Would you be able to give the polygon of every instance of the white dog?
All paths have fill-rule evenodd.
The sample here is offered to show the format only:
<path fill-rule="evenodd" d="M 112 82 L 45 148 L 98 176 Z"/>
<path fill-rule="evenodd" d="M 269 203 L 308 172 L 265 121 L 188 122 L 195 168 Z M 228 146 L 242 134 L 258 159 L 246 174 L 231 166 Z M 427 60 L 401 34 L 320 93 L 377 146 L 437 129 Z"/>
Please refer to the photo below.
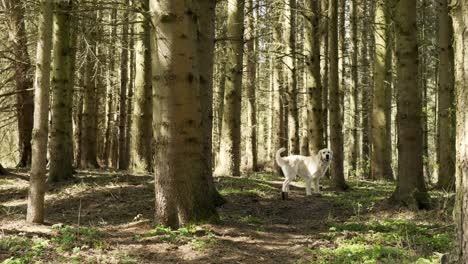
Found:
<path fill-rule="evenodd" d="M 276 162 L 281 168 L 285 177 L 282 187 L 282 197 L 283 201 L 287 197 L 289 190 L 289 184 L 299 176 L 303 178 L 306 184 L 306 194 L 307 196 L 311 195 L 311 187 L 313 183 L 314 192 L 318 193 L 320 192 L 319 185 L 319 181 L 325 174 L 331 162 L 334 153 L 328 149 L 321 149 L 316 155 L 310 156 L 293 155 L 285 157 L 281 157 L 281 153 L 286 149 L 281 147 L 276 153 Z"/>

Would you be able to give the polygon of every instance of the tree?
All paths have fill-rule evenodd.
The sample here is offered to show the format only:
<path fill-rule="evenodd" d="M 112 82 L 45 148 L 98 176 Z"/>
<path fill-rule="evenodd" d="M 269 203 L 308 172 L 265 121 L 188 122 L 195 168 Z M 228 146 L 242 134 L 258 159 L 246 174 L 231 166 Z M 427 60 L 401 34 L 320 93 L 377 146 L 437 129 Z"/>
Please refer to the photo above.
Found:
<path fill-rule="evenodd" d="M 11 43 L 14 60 L 16 89 L 17 93 L 16 102 L 16 107 L 18 123 L 18 136 L 20 160 L 17 167 L 25 167 L 31 165 L 31 141 L 33 125 L 33 94 L 31 90 L 33 83 L 31 72 L 31 65 L 28 51 L 26 25 L 25 27 L 24 3 L 16 0 L 6 0 L 2 2 L 2 7 L 7 15 L 7 24 L 9 32 L 8 36 Z"/>
<path fill-rule="evenodd" d="M 454 58 L 452 42 L 453 36 L 452 20 L 449 15 L 448 4 L 448 0 L 440 0 L 438 9 L 439 15 L 439 45 L 439 70 L 438 74 L 439 78 L 438 99 L 437 138 L 437 159 L 439 166 L 439 175 L 437 185 L 438 188 L 449 190 L 455 189 L 455 159 L 453 154 L 455 151 L 455 114 L 454 73 Z"/>
<path fill-rule="evenodd" d="M 457 116 L 456 135 L 456 201 L 454 209 L 454 218 L 457 229 L 457 253 L 458 263 L 468 263 L 468 229 L 466 220 L 468 216 L 468 188 L 467 184 L 468 180 L 468 113 L 465 108 L 468 104 L 468 59 L 468 27 L 468 4 L 464 1 L 458 1 L 451 5 L 454 31 L 454 59 L 456 102 L 457 107 L 456 112 Z"/>
<path fill-rule="evenodd" d="M 362 145 L 361 156 L 361 167 L 365 178 L 370 178 L 371 174 L 369 168 L 370 168 L 371 148 L 370 146 L 371 142 L 371 114 L 372 110 L 371 105 L 371 90 L 369 74 L 369 47 L 370 43 L 369 38 L 369 32 L 370 22 L 368 18 L 369 14 L 369 0 L 361 0 L 362 9 L 361 14 L 362 19 L 361 30 L 361 48 L 360 55 L 361 59 L 360 66 L 361 70 L 360 79 L 362 94 L 361 102 L 362 108 L 361 112 L 362 130 L 362 137 L 361 141 Z"/>
<path fill-rule="evenodd" d="M 73 7 L 73 0 L 67 1 L 55 1 L 54 6 L 54 13 L 53 62 L 52 85 L 51 122 L 50 126 L 49 165 L 49 180 L 53 182 L 69 179 L 73 177 L 73 153 L 72 136 L 73 131 L 72 126 L 73 83 L 74 67 L 74 53 L 71 45 L 74 37 L 71 35 L 76 33 L 73 28 L 74 24 L 71 19 L 71 11 Z"/>
<path fill-rule="evenodd" d="M 358 43 L 358 9 L 358 0 L 353 0 L 350 6 L 351 10 L 351 40 L 352 44 L 351 59 L 351 73 L 352 89 L 353 93 L 352 97 L 352 103 L 354 112 L 353 125 L 353 130 L 352 135 L 353 139 L 351 149 L 351 155 L 350 159 L 351 169 L 352 173 L 356 174 L 358 170 L 358 162 L 360 155 L 360 144 L 359 129 L 360 125 L 359 98 L 360 91 L 359 87 L 358 62 L 358 52 L 359 48 Z"/>
<path fill-rule="evenodd" d="M 299 119 L 297 102 L 298 98 L 297 85 L 296 38 L 296 13 L 297 11 L 296 0 L 289 0 L 284 6 L 284 13 L 285 23 L 283 24 L 284 30 L 283 35 L 285 46 L 284 54 L 285 80 L 286 89 L 285 90 L 286 94 L 288 130 L 288 138 L 289 154 L 299 154 Z"/>
<path fill-rule="evenodd" d="M 416 16 L 416 0 L 408 0 L 406 1 L 398 1 L 395 10 L 396 35 L 397 59 L 397 79 L 396 87 L 398 96 L 397 101 L 398 148 L 398 171 L 397 186 L 391 198 L 394 203 L 417 208 L 427 208 L 429 205 L 429 199 L 425 185 L 423 172 L 422 133 L 422 109 L 421 94 L 418 88 L 418 50 Z"/>
<path fill-rule="evenodd" d="M 343 142 L 342 119 L 342 114 L 341 97 L 339 89 L 338 58 L 338 0 L 329 0 L 329 54 L 330 58 L 329 79 L 330 126 L 330 135 L 331 149 L 333 152 L 333 157 L 331 170 L 334 187 L 340 190 L 345 190 L 349 188 L 345 182 L 343 167 Z"/>
<path fill-rule="evenodd" d="M 135 44 L 136 61 L 135 78 L 135 92 L 130 137 L 131 135 L 130 150 L 130 170 L 138 172 L 152 171 L 152 153 L 151 149 L 152 129 L 152 103 L 151 96 L 152 92 L 151 79 L 151 72 L 150 29 L 150 25 L 146 13 L 149 7 L 149 0 L 138 2 L 136 7 L 139 11 L 135 17 L 138 22 L 135 26 L 135 33 L 137 37 Z"/>
<path fill-rule="evenodd" d="M 81 154 L 80 167 L 85 168 L 98 168 L 97 155 L 97 107 L 96 103 L 97 93 L 97 66 L 96 68 L 97 61 L 95 61 L 97 49 L 97 28 L 95 23 L 97 19 L 97 15 L 95 11 L 92 11 L 91 21 L 85 21 L 88 23 L 83 23 L 84 28 L 87 39 L 86 44 L 86 60 L 84 74 L 83 78 L 84 86 L 83 102 L 81 126 L 82 130 L 81 135 Z"/>
<path fill-rule="evenodd" d="M 240 124 L 241 102 L 242 79 L 243 73 L 243 49 L 244 43 L 243 39 L 244 29 L 244 0 L 228 0 L 228 6 L 227 31 L 227 36 L 229 40 L 226 44 L 227 46 L 227 52 L 226 57 L 228 58 L 226 63 L 227 69 L 226 74 L 227 76 L 225 86 L 224 106 L 222 122 L 221 138 L 219 163 L 215 171 L 215 175 L 231 175 L 240 176 Z"/>
<path fill-rule="evenodd" d="M 151 48 L 153 67 L 153 127 L 155 142 L 154 172 L 155 170 L 156 208 L 155 215 L 157 223 L 177 228 L 179 226 L 195 221 L 210 219 L 216 215 L 212 196 L 206 194 L 210 192 L 209 186 L 205 175 L 207 163 L 204 159 L 204 136 L 202 109 L 200 66 L 203 62 L 199 58 L 198 45 L 204 45 L 199 41 L 197 32 L 207 30 L 198 27 L 196 22 L 201 14 L 205 15 L 194 2 L 180 0 L 162 1 L 150 0 L 150 6 L 153 26 Z"/>
<path fill-rule="evenodd" d="M 44 203 L 46 171 L 46 165 L 48 133 L 48 120 L 49 100 L 50 78 L 50 70 L 52 39 L 52 23 L 53 19 L 52 12 L 52 0 L 42 0 L 41 4 L 39 20 L 39 36 L 36 53 L 36 72 L 34 86 L 35 92 L 34 119 L 32 143 L 32 157 L 30 183 L 27 205 L 27 212 L 26 221 L 33 223 L 44 223 Z"/>
<path fill-rule="evenodd" d="M 258 46 L 255 46 L 255 40 L 258 38 L 255 35 L 255 27 L 256 25 L 254 8 L 259 8 L 254 6 L 253 0 L 248 0 L 246 3 L 246 9 L 249 13 L 246 18 L 246 33 L 247 41 L 246 45 L 247 61 L 247 83 L 246 87 L 248 110 L 248 132 L 246 148 L 247 164 L 248 162 L 247 168 L 252 171 L 258 171 L 257 161 L 258 159 L 257 142 L 257 114 L 256 101 L 257 69 L 257 52 Z"/>
<path fill-rule="evenodd" d="M 322 88 L 320 76 L 320 69 L 321 65 L 320 58 L 320 10 L 319 2 L 314 0 L 305 0 L 305 6 L 304 17 L 305 29 L 304 46 L 306 73 L 306 79 L 305 83 L 308 95 L 308 99 L 306 103 L 307 113 L 307 125 L 309 144 L 309 151 L 311 155 L 315 154 L 324 147 L 324 132 L 322 101 Z"/>
<path fill-rule="evenodd" d="M 119 169 L 123 170 L 127 169 L 128 165 L 128 158 L 126 144 L 126 135 L 127 121 L 126 117 L 127 113 L 127 90 L 129 81 L 128 80 L 128 46 L 129 24 L 129 10 L 128 10 L 130 2 L 129 0 L 123 0 L 126 8 L 122 25 L 122 37 L 121 44 L 122 42 L 120 73 L 120 94 L 119 117 L 119 141 L 118 156 L 119 160 L 118 167 Z"/>
<path fill-rule="evenodd" d="M 390 25 L 389 10 L 386 1 L 382 0 L 378 0 L 376 4 L 375 21 L 375 29 L 374 33 L 375 43 L 373 100 L 371 117 L 372 119 L 371 133 L 372 140 L 371 163 L 371 179 L 380 179 L 393 180 L 393 174 L 391 165 L 392 157 L 391 134 L 388 128 L 391 121 L 391 87 L 388 83 L 387 79 L 388 73 L 391 69 L 391 48 L 389 23 Z"/>

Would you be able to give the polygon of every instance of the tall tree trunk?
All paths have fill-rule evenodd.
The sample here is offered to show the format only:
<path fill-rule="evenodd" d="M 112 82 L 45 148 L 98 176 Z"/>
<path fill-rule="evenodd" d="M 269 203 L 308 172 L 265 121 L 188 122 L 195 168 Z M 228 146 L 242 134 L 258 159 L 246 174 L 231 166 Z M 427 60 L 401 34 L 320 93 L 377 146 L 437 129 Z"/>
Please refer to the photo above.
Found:
<path fill-rule="evenodd" d="M 112 148 L 113 136 L 115 132 L 114 114 L 115 96 L 115 83 L 116 79 L 115 72 L 115 47 L 109 47 L 107 52 L 108 56 L 107 71 L 106 75 L 107 81 L 106 86 L 106 90 L 107 95 L 106 100 L 106 120 L 104 136 L 104 144 L 103 161 L 105 166 L 110 166 L 112 163 L 111 159 L 112 155 Z M 112 9 L 109 15 L 109 21 L 111 29 L 111 34 L 110 38 L 112 44 L 117 40 L 117 28 L 116 24 L 117 14 L 117 9 Z M 151 128 L 151 121 L 148 125 Z M 138 83 L 138 79 L 134 80 Z M 147 99 L 147 100 L 151 101 L 151 98 Z M 137 66 L 138 68 L 138 61 Z"/>
<path fill-rule="evenodd" d="M 129 8 L 130 0 L 124 0 L 125 9 L 122 27 L 122 38 L 121 42 L 122 48 L 121 53 L 120 78 L 120 89 L 119 120 L 119 159 L 118 167 L 121 171 L 127 169 L 128 165 L 128 159 L 126 144 L 126 131 L 127 123 L 126 125 L 127 103 L 127 88 L 129 82 L 128 77 L 128 46 L 129 24 Z"/>
<path fill-rule="evenodd" d="M 254 6 L 254 0 L 246 0 L 246 11 L 250 13 L 246 18 L 246 33 L 247 41 L 246 45 L 247 61 L 247 83 L 246 88 L 248 111 L 248 127 L 246 147 L 247 165 L 247 169 L 251 171 L 257 171 L 258 169 L 257 161 L 258 157 L 257 144 L 257 110 L 256 106 L 257 64 L 257 47 L 255 45 L 255 39 L 258 37 L 255 33 L 255 27 L 256 25 L 254 8 L 259 8 Z"/>
<path fill-rule="evenodd" d="M 32 142 L 32 158 L 30 184 L 28 196 L 26 220 L 31 223 L 44 223 L 44 199 L 46 188 L 45 184 L 46 176 L 47 151 L 48 131 L 49 90 L 50 88 L 50 70 L 52 39 L 52 23 L 53 19 L 52 10 L 52 0 L 42 0 L 39 21 L 39 37 L 37 45 L 36 64 L 36 73 L 34 86 L 35 92 L 35 97 L 34 122 Z"/>
<path fill-rule="evenodd" d="M 329 128 L 329 98 L 328 100 L 329 93 L 329 42 L 328 38 L 329 32 L 329 0 L 321 0 L 321 7 L 320 5 L 322 19 L 320 21 L 321 32 L 320 33 L 320 45 L 321 63 L 321 71 L 322 93 L 323 124 L 324 124 L 323 134 L 324 146 L 328 146 L 329 142 L 328 130 Z"/>
<path fill-rule="evenodd" d="M 240 176 L 240 138 L 241 96 L 243 68 L 243 39 L 244 27 L 243 23 L 244 19 L 244 0 L 228 0 L 227 34 L 229 41 L 226 43 L 227 47 L 227 52 L 226 56 L 228 59 L 226 64 L 227 68 L 227 75 L 225 87 L 224 105 L 221 136 L 220 156 L 218 165 L 215 171 L 215 175 L 229 175 Z"/>
<path fill-rule="evenodd" d="M 273 162 L 273 166 L 277 173 L 281 173 L 281 169 L 274 160 L 274 156 L 277 150 L 283 147 L 288 147 L 283 144 L 283 140 L 285 136 L 285 125 L 283 117 L 282 96 L 283 85 L 284 81 L 282 57 L 283 52 L 282 41 L 282 25 L 283 21 L 282 8 L 284 4 L 279 0 L 274 1 L 274 12 L 273 17 L 274 23 L 272 27 L 273 44 L 271 48 L 272 58 L 271 64 L 272 68 L 271 98 L 272 102 L 271 109 L 272 107 L 271 126 L 271 158 Z"/>
<path fill-rule="evenodd" d="M 98 69 L 98 63 L 95 59 L 97 48 L 97 29 L 94 25 L 90 25 L 93 21 L 88 21 L 87 44 L 88 53 L 87 51 L 84 79 L 84 88 L 83 103 L 82 118 L 81 149 L 81 155 L 80 168 L 98 168 L 99 166 L 97 159 L 97 117 L 96 104 L 97 92 L 96 81 Z M 98 14 L 94 11 L 92 17 L 96 20 Z"/>
<path fill-rule="evenodd" d="M 344 153 L 343 145 L 342 114 L 341 97 L 339 89 L 338 56 L 338 0 L 329 0 L 329 46 L 330 64 L 329 81 L 330 89 L 329 87 L 330 117 L 330 135 L 331 149 L 333 152 L 333 158 L 331 168 L 333 184 L 336 189 L 341 190 L 349 189 L 344 178 L 343 159 Z"/>
<path fill-rule="evenodd" d="M 305 29 L 304 48 L 306 72 L 306 80 L 305 85 L 307 90 L 308 98 L 306 105 L 308 116 L 307 121 L 309 143 L 308 143 L 310 155 L 315 154 L 324 147 L 324 141 L 323 137 L 324 133 L 324 127 L 322 103 L 322 88 L 320 76 L 320 69 L 321 65 L 320 56 L 320 6 L 318 1 L 310 0 L 306 0 L 304 17 Z"/>
<path fill-rule="evenodd" d="M 369 73 L 370 75 L 369 66 L 369 51 L 368 51 L 370 43 L 368 34 L 370 21 L 367 17 L 369 16 L 369 0 L 362 0 L 362 9 L 361 40 L 361 69 L 360 81 L 362 88 L 362 109 L 361 113 L 362 127 L 362 136 L 361 165 L 364 178 L 370 178 L 371 176 L 370 172 L 371 148 L 370 146 L 371 142 L 371 113 L 372 109 L 371 103 L 370 82 Z"/>
<path fill-rule="evenodd" d="M 437 185 L 438 189 L 453 190 L 455 187 L 455 159 L 453 154 L 455 151 L 455 115 L 454 110 L 455 106 L 454 79 L 454 58 L 452 42 L 453 36 L 452 20 L 449 15 L 448 0 L 441 0 L 438 7 L 439 25 L 438 39 L 439 43 L 439 70 L 438 74 L 439 78 L 438 96 L 437 141 L 437 158 L 439 170 L 439 175 Z"/>
<path fill-rule="evenodd" d="M 24 2 L 13 0 L 2 1 L 2 6 L 7 16 L 8 36 L 11 43 L 14 58 L 15 74 L 15 80 L 17 95 L 16 100 L 18 127 L 19 159 L 18 167 L 26 167 L 31 165 L 31 140 L 33 125 L 33 94 L 30 90 L 33 85 L 30 60 L 28 53 L 27 36 L 25 25 L 25 17 Z"/>
<path fill-rule="evenodd" d="M 203 210 L 208 209 L 208 213 L 211 209 L 211 202 L 216 206 L 220 206 L 226 202 L 225 200 L 216 189 L 213 178 L 212 134 L 213 126 L 213 83 L 215 36 L 215 19 L 216 15 L 215 11 L 216 5 L 216 1 L 212 0 L 199 0 L 197 3 L 197 14 L 204 14 L 199 16 L 198 33 L 199 43 L 205 43 L 197 46 L 197 54 L 199 58 L 200 92 L 202 113 L 203 141 L 204 173 L 200 174 L 200 178 L 196 183 L 203 185 L 194 189 L 199 192 L 195 193 L 196 203 L 201 209 L 200 214 L 204 214 Z M 204 184 L 208 184 L 209 196 L 204 191 Z M 212 199 L 207 199 L 207 197 Z"/>
<path fill-rule="evenodd" d="M 388 125 L 391 121 L 387 112 L 391 110 L 391 92 L 391 88 L 387 83 L 387 72 L 391 70 L 391 60 L 388 59 L 391 54 L 389 39 L 390 36 L 388 26 L 390 22 L 388 11 L 388 6 L 384 0 L 380 0 L 376 2 L 375 23 L 375 33 L 374 31 L 375 40 L 374 79 L 372 112 L 372 124 L 371 128 L 372 142 L 371 163 L 371 178 L 375 180 L 378 179 L 393 180 L 393 175 L 391 165 L 391 139 L 391 135 L 387 129 Z"/>
<path fill-rule="evenodd" d="M 204 142 L 203 107 L 200 100 L 201 90 L 200 64 L 205 63 L 200 61 L 197 45 L 203 45 L 198 41 L 197 30 L 203 31 L 207 29 L 197 27 L 196 22 L 199 16 L 197 4 L 180 0 L 162 1 L 150 0 L 150 9 L 153 15 L 152 22 L 155 26 L 152 35 L 153 87 L 155 87 L 153 97 L 153 130 L 155 134 L 155 156 L 154 161 L 156 197 L 156 222 L 174 228 L 194 221 L 205 220 L 217 215 L 209 193 L 209 187 L 206 181 L 206 161 L 204 157 L 205 146 Z M 201 194 L 209 198 L 203 200 Z"/>
<path fill-rule="evenodd" d="M 59 1 L 54 3 L 54 38 L 52 82 L 52 93 L 50 139 L 49 152 L 50 157 L 49 164 L 49 180 L 52 182 L 57 182 L 69 179 L 73 177 L 73 146 L 71 142 L 73 132 L 72 128 L 73 82 L 73 65 L 75 61 L 72 57 L 75 55 L 71 47 L 74 31 L 70 13 L 73 7 L 73 0 L 68 1 Z"/>
<path fill-rule="evenodd" d="M 131 136 L 130 151 L 130 169 L 135 172 L 147 172 L 152 170 L 152 160 L 151 140 L 153 132 L 152 129 L 152 115 L 151 111 L 152 107 L 151 93 L 152 95 L 151 74 L 150 31 L 150 25 L 146 15 L 142 12 L 149 10 L 149 1 L 145 0 L 137 3 L 137 9 L 142 11 L 136 14 L 136 19 L 139 23 L 135 25 L 135 33 L 137 37 L 135 44 L 136 59 L 135 94 L 132 122 L 130 136 Z"/>
<path fill-rule="evenodd" d="M 418 87 L 418 50 L 416 16 L 416 0 L 397 1 L 395 18 L 396 28 L 397 62 L 397 114 L 398 136 L 398 171 L 397 186 L 391 198 L 393 202 L 414 208 L 427 208 L 429 205 L 429 199 L 425 185 L 423 172 L 422 139 L 422 121 L 421 94 Z"/>
<path fill-rule="evenodd" d="M 353 137 L 351 149 L 352 150 L 350 163 L 351 165 L 351 175 L 356 176 L 358 171 L 358 163 L 360 156 L 360 140 L 359 136 L 360 120 L 359 98 L 360 92 L 359 86 L 358 71 L 359 66 L 358 63 L 358 48 L 359 50 L 358 41 L 358 23 L 359 19 L 357 15 L 358 13 L 358 0 L 353 0 L 350 6 L 351 20 L 351 39 L 352 45 L 351 58 L 351 70 L 352 92 L 352 105 L 354 111 L 353 118 L 353 130 L 352 137 Z"/>
<path fill-rule="evenodd" d="M 456 103 L 457 107 L 456 111 L 457 117 L 456 136 L 456 201 L 454 209 L 454 218 L 457 229 L 457 253 L 458 263 L 468 263 L 468 169 L 468 113 L 466 110 L 468 103 L 468 17 L 468 3 L 465 1 L 455 1 L 451 6 L 454 30 L 454 56 L 455 60 L 454 64 L 455 74 Z"/>
<path fill-rule="evenodd" d="M 287 88 L 286 94 L 288 129 L 288 148 L 290 154 L 299 154 L 299 120 L 297 98 L 297 91 L 296 46 L 296 15 L 297 9 L 296 4 L 296 0 L 289 0 L 284 6 L 284 16 L 286 19 L 284 25 L 284 32 L 283 36 L 285 45 L 284 63 L 285 69 L 285 76 Z"/>

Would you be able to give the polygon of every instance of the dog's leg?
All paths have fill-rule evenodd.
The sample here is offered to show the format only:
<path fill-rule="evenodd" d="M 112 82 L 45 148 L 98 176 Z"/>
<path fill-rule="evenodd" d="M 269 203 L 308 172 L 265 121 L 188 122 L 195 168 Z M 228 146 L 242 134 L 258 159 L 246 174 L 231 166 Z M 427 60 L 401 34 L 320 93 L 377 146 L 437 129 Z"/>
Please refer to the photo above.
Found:
<path fill-rule="evenodd" d="M 311 179 L 306 178 L 305 180 L 306 186 L 306 196 L 310 196 L 312 194 L 311 191 Z"/>
<path fill-rule="evenodd" d="M 319 193 L 320 193 L 319 182 L 319 181 L 320 180 L 316 179 L 313 181 L 314 185 L 314 192 Z"/>
<path fill-rule="evenodd" d="M 282 199 L 284 200 L 288 198 L 289 186 L 289 185 L 291 181 L 287 176 L 284 182 L 283 181 L 282 190 Z"/>

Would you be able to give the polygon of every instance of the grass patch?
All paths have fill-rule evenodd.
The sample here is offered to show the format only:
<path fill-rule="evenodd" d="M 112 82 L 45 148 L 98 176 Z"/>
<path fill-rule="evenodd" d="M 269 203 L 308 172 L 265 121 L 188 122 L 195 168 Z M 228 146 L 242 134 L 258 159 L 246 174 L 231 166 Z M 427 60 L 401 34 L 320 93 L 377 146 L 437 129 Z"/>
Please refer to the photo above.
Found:
<path fill-rule="evenodd" d="M 4 251 L 10 253 L 11 257 L 0 263 L 4 264 L 16 264 L 31 263 L 37 258 L 43 255 L 46 249 L 49 245 L 49 241 L 41 238 L 32 238 L 13 236 L 15 237 L 8 237 L 0 239 L 0 251 Z"/>
<path fill-rule="evenodd" d="M 104 247 L 105 243 L 103 239 L 103 234 L 99 231 L 88 228 L 82 227 L 73 227 L 71 226 L 58 224 L 52 227 L 57 230 L 57 236 L 52 239 L 53 242 L 57 244 L 57 251 L 69 251 L 71 250 L 75 253 L 82 249 L 86 248 L 90 248 L 99 249 Z"/>

